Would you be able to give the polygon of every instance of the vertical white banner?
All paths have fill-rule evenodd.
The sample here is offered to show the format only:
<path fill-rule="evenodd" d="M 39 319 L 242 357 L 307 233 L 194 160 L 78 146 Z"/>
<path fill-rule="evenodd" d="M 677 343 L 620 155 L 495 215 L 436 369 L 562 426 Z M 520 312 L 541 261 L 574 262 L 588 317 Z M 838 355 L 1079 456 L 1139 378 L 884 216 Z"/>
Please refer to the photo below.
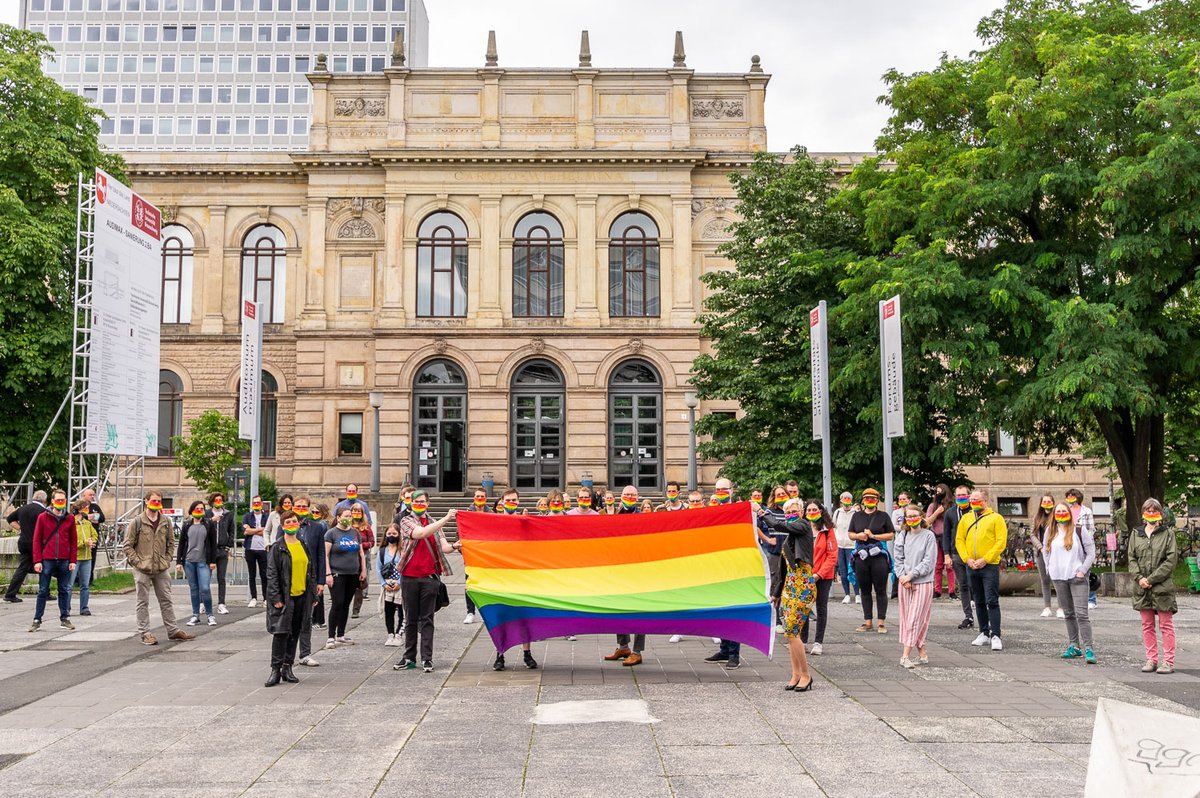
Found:
<path fill-rule="evenodd" d="M 821 302 L 819 306 L 810 310 L 810 334 L 812 414 L 812 440 L 823 440 L 828 415 L 827 330 L 825 303 Z"/>
<path fill-rule="evenodd" d="M 262 327 L 261 322 L 262 304 L 244 300 L 241 318 L 242 330 L 241 365 L 241 376 L 239 398 L 239 435 L 241 439 L 253 441 L 257 440 L 259 432 L 259 416 L 261 384 L 261 357 Z"/>
<path fill-rule="evenodd" d="M 905 436 L 903 381 L 900 296 L 897 295 L 881 303 L 881 358 L 883 389 L 883 428 L 885 437 L 892 438 Z"/>

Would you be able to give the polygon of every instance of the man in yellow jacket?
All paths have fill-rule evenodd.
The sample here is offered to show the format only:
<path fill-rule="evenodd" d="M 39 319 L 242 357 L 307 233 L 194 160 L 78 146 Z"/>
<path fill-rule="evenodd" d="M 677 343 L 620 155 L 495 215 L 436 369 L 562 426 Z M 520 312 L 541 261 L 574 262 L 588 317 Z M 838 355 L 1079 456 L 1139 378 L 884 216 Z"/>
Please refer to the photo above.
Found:
<path fill-rule="evenodd" d="M 993 651 L 1001 651 L 1003 647 L 1001 639 L 1001 612 L 999 604 L 999 563 L 1007 544 L 1007 528 L 1004 519 L 988 506 L 989 494 L 985 489 L 976 489 L 970 495 L 970 512 L 964 513 L 959 522 L 956 534 L 956 550 L 966 566 L 967 580 L 975 608 L 980 633 L 971 645 L 983 646 L 989 643 Z"/>

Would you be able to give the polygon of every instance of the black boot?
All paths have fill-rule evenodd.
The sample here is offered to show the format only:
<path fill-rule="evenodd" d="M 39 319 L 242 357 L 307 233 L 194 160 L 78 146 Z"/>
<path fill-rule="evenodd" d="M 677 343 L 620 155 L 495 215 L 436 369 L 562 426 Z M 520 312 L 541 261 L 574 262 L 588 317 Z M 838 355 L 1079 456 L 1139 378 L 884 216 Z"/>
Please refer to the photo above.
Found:
<path fill-rule="evenodd" d="M 281 671 L 282 680 L 289 683 L 298 683 L 298 678 L 294 675 L 292 664 L 285 664 Z"/>
<path fill-rule="evenodd" d="M 269 677 L 264 684 L 265 687 L 270 687 L 277 686 L 281 680 L 281 670 L 278 668 L 273 668 Z"/>
<path fill-rule="evenodd" d="M 506 666 L 504 654 L 498 653 L 492 667 L 494 671 L 502 671 L 506 669 Z"/>
<path fill-rule="evenodd" d="M 538 669 L 538 664 L 534 658 L 531 651 L 526 650 L 524 653 L 524 664 L 527 669 Z"/>

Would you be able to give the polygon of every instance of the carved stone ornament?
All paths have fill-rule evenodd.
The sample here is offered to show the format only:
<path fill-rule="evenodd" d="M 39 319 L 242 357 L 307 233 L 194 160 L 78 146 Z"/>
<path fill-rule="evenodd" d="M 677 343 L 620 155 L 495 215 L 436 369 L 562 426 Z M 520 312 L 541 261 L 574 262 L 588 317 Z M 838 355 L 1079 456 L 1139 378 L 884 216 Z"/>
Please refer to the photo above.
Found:
<path fill-rule="evenodd" d="M 713 220 L 706 224 L 701 233 L 701 238 L 705 240 L 729 240 L 733 237 L 728 229 L 729 223 L 727 220 L 718 218 Z"/>
<path fill-rule="evenodd" d="M 692 117 L 699 119 L 705 118 L 716 119 L 740 119 L 745 117 L 744 101 L 740 99 L 731 99 L 716 98 L 712 99 L 692 99 Z"/>
<path fill-rule="evenodd" d="M 447 341 L 441 337 L 436 337 L 433 342 L 433 347 L 436 353 L 443 356 L 448 350 L 449 347 Z"/>
<path fill-rule="evenodd" d="M 334 116 L 359 118 L 366 117 L 382 117 L 385 113 L 385 99 L 368 99 L 359 97 L 351 99 L 335 99 Z"/>
<path fill-rule="evenodd" d="M 349 208 L 355 218 L 360 218 L 365 210 L 370 210 L 380 214 L 384 214 L 386 205 L 382 198 L 374 198 L 355 197 L 351 198 L 330 198 L 327 203 L 327 213 L 335 214 L 345 209 Z"/>
<path fill-rule="evenodd" d="M 178 205 L 163 205 L 160 209 L 162 220 L 162 224 L 172 224 L 176 222 L 178 215 Z"/>
<path fill-rule="evenodd" d="M 725 197 L 719 197 L 710 199 L 696 198 L 692 200 L 691 207 L 691 214 L 693 221 L 706 210 L 712 208 L 718 215 L 722 215 L 728 210 L 732 208 L 733 200 Z"/>
<path fill-rule="evenodd" d="M 531 338 L 530 347 L 535 354 L 543 354 L 546 345 L 544 339 L 539 337 Z"/>
<path fill-rule="evenodd" d="M 373 226 L 366 220 L 359 218 L 352 218 L 346 222 L 339 228 L 337 237 L 340 239 L 372 239 L 376 238 L 376 232 Z"/>
<path fill-rule="evenodd" d="M 644 346 L 642 339 L 637 337 L 634 337 L 629 340 L 629 349 L 633 354 L 637 354 L 641 352 Z"/>

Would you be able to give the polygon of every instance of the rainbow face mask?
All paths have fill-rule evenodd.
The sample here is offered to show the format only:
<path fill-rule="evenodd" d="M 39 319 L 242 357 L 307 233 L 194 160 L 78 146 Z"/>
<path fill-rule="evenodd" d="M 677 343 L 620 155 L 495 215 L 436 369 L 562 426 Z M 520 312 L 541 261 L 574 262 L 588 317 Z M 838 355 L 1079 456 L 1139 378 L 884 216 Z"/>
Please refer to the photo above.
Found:
<path fill-rule="evenodd" d="M 67 503 L 65 499 L 56 499 L 52 501 L 52 505 L 54 509 L 60 511 L 65 510 Z"/>
<path fill-rule="evenodd" d="M 977 500 L 972 498 L 969 503 L 971 508 L 976 511 L 980 511 L 984 509 L 984 503 L 981 499 Z"/>
<path fill-rule="evenodd" d="M 1040 505 L 1043 510 L 1049 511 L 1053 510 L 1055 505 L 1051 502 L 1044 502 Z"/>
<path fill-rule="evenodd" d="M 505 500 L 502 505 L 504 511 L 508 514 L 512 514 L 516 513 L 519 507 L 519 501 L 513 500 Z"/>
<path fill-rule="evenodd" d="M 666 497 L 671 500 L 678 498 L 679 494 L 678 490 L 668 490 L 666 493 Z"/>
<path fill-rule="evenodd" d="M 718 502 L 723 504 L 729 500 L 731 496 L 731 491 L 724 489 L 715 491 L 714 496 L 718 501 Z"/>
<path fill-rule="evenodd" d="M 252 503 L 251 507 L 254 512 L 258 512 L 262 510 L 263 506 L 261 502 Z"/>
<path fill-rule="evenodd" d="M 361 520 L 364 516 L 363 512 L 360 509 L 358 512 L 352 511 L 351 515 L 352 519 L 357 520 Z"/>
<path fill-rule="evenodd" d="M 970 502 L 969 497 L 964 497 L 956 496 L 955 499 L 956 504 L 960 509 L 964 509 L 969 506 Z"/>
<path fill-rule="evenodd" d="M 561 502 L 550 502 L 548 506 L 549 506 L 549 512 L 552 514 L 562 514 L 565 505 Z"/>
<path fill-rule="evenodd" d="M 358 491 L 347 491 L 346 498 L 351 500 L 356 499 L 358 495 Z"/>
<path fill-rule="evenodd" d="M 293 510 L 299 518 L 303 519 L 307 518 L 311 516 L 311 511 L 307 508 L 300 508 L 298 507 Z"/>
<path fill-rule="evenodd" d="M 604 501 L 606 506 L 610 507 L 615 504 L 615 497 L 606 496 Z"/>
<path fill-rule="evenodd" d="M 805 518 L 811 522 L 816 522 L 821 520 L 822 515 L 820 511 L 812 512 L 814 511 L 809 511 L 805 513 Z"/>
<path fill-rule="evenodd" d="M 191 516 L 194 519 L 199 520 L 204 517 L 204 511 L 200 509 L 195 509 L 197 510 L 192 511 Z"/>
<path fill-rule="evenodd" d="M 161 511 L 163 506 L 161 500 L 152 500 L 148 501 L 146 505 L 148 510 L 156 512 Z"/>
<path fill-rule="evenodd" d="M 721 503 L 714 497 L 709 500 L 708 505 L 709 506 L 717 506 Z"/>
<path fill-rule="evenodd" d="M 281 510 L 292 510 L 292 504 L 289 500 L 281 504 Z"/>
<path fill-rule="evenodd" d="M 1071 505 L 1075 505 L 1079 499 L 1073 496 L 1069 496 L 1065 498 L 1066 504 Z"/>
<path fill-rule="evenodd" d="M 1161 513 L 1153 512 L 1143 512 L 1142 517 L 1143 521 L 1148 524 L 1157 524 L 1161 522 L 1163 517 Z"/>
<path fill-rule="evenodd" d="M 213 509 L 221 509 L 223 506 L 223 500 L 215 499 L 212 504 Z"/>
<path fill-rule="evenodd" d="M 403 498 L 403 502 L 407 508 L 412 506 L 412 500 L 411 495 Z"/>
<path fill-rule="evenodd" d="M 424 516 L 428 509 L 428 503 L 422 500 L 420 501 L 415 501 L 412 506 L 413 514 L 419 517 Z M 361 515 L 357 516 L 361 518 Z"/>
<path fill-rule="evenodd" d="M 878 498 L 872 497 L 868 497 L 861 500 L 864 507 L 869 509 L 873 509 L 877 506 L 879 501 Z"/>
<path fill-rule="evenodd" d="M 841 499 L 841 506 L 847 508 L 851 507 L 853 502 L 852 499 Z"/>
<path fill-rule="evenodd" d="M 789 522 L 794 522 L 800 519 L 800 513 L 794 511 L 785 515 L 785 520 Z"/>
<path fill-rule="evenodd" d="M 1067 523 L 1071 521 L 1071 515 L 1069 511 L 1056 511 L 1054 514 L 1054 520 L 1059 523 Z"/>
<path fill-rule="evenodd" d="M 486 507 L 487 501 L 486 497 L 475 497 L 473 501 L 473 505 L 477 508 L 481 508 Z"/>
<path fill-rule="evenodd" d="M 751 501 L 761 504 L 763 498 L 761 493 L 756 491 L 751 494 Z"/>
<path fill-rule="evenodd" d="M 577 501 L 580 508 L 586 509 L 590 509 L 592 502 L 590 498 L 581 497 Z"/>
<path fill-rule="evenodd" d="M 919 516 L 915 518 L 906 518 L 905 523 L 910 529 L 914 529 L 921 526 L 922 520 Z"/>
<path fill-rule="evenodd" d="M 300 524 L 294 519 L 289 519 L 281 525 L 286 533 L 293 534 L 299 529 Z"/>
<path fill-rule="evenodd" d="M 638 500 L 634 499 L 628 499 L 623 497 L 621 501 L 622 507 L 628 510 L 634 509 L 638 504 Z"/>

